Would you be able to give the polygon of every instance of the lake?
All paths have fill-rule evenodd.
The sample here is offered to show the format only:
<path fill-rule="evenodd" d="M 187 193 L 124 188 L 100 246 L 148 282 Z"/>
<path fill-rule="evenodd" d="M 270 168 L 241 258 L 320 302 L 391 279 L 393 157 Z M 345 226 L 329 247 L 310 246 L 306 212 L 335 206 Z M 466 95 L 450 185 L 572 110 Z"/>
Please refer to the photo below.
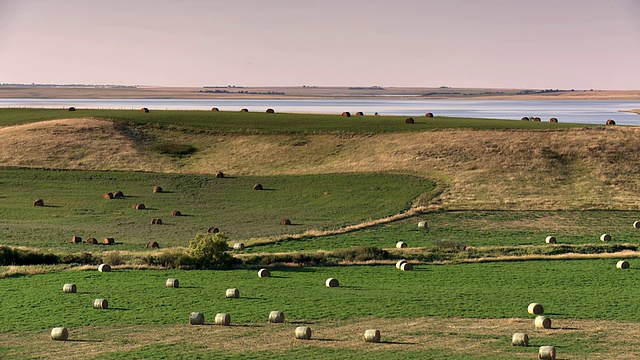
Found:
<path fill-rule="evenodd" d="M 65 108 L 72 106 L 78 108 L 139 109 L 143 107 L 159 110 L 210 110 L 213 106 L 223 111 L 238 111 L 243 107 L 252 112 L 263 112 L 268 108 L 273 108 L 276 112 L 293 113 L 341 113 L 348 110 L 352 113 L 360 111 L 372 116 L 376 112 L 382 115 L 422 116 L 427 112 L 431 112 L 438 116 L 506 119 L 520 120 L 523 116 L 536 116 L 547 122 L 553 116 L 562 122 L 604 124 L 607 119 L 614 119 L 618 125 L 640 125 L 640 115 L 618 111 L 625 109 L 640 109 L 640 102 L 629 100 L 505 100 L 413 99 L 385 98 L 347 99 L 0 99 L 0 107 Z"/>

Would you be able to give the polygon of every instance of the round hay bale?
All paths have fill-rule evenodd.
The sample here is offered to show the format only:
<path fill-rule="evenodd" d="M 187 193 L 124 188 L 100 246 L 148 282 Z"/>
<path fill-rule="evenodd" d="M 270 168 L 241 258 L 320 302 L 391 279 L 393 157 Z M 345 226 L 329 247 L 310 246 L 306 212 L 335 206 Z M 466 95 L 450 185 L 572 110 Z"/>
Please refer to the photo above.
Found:
<path fill-rule="evenodd" d="M 395 266 L 396 266 L 397 269 L 400 269 L 402 265 L 402 264 L 407 263 L 407 260 L 402 259 L 402 260 L 397 261 Z"/>
<path fill-rule="evenodd" d="M 412 271 L 413 269 L 413 265 L 407 262 L 406 262 L 402 264 L 401 263 L 400 270 L 405 271 Z"/>
<path fill-rule="evenodd" d="M 114 194 L 109 192 L 110 193 L 107 193 L 103 194 L 103 198 L 106 199 L 112 199 L 114 198 Z"/>
<path fill-rule="evenodd" d="M 77 288 L 75 284 L 71 283 L 68 283 L 63 285 L 63 293 L 75 293 L 77 292 Z"/>
<path fill-rule="evenodd" d="M 284 313 L 280 311 L 271 311 L 269 315 L 269 322 L 272 323 L 284 323 L 284 318 L 285 320 Z"/>
<path fill-rule="evenodd" d="M 607 234 L 603 234 L 600 236 L 600 240 L 604 242 L 608 242 L 612 240 L 612 239 L 611 235 Z"/>
<path fill-rule="evenodd" d="M 367 342 L 379 343 L 380 341 L 380 331 L 377 329 L 369 329 L 364 332 L 364 341 Z"/>
<path fill-rule="evenodd" d="M 250 111 L 246 108 L 244 108 L 239 111 L 241 112 L 248 112 Z"/>
<path fill-rule="evenodd" d="M 213 234 L 218 233 L 220 232 L 218 228 L 216 227 L 209 227 L 207 231 L 209 234 Z"/>
<path fill-rule="evenodd" d="M 39 199 L 35 199 L 33 205 L 35 207 L 42 207 L 44 206 L 44 202 L 43 200 L 38 198 Z"/>
<path fill-rule="evenodd" d="M 56 327 L 51 330 L 51 332 L 50 336 L 52 340 L 59 341 L 64 341 L 68 340 L 68 330 L 64 327 Z"/>
<path fill-rule="evenodd" d="M 225 296 L 227 298 L 239 298 L 239 290 L 236 288 L 226 289 Z"/>
<path fill-rule="evenodd" d="M 82 239 L 80 236 L 73 236 L 71 240 L 73 244 L 74 243 L 82 243 L 83 240 Z"/>
<path fill-rule="evenodd" d="M 351 113 L 347 111 L 346 111 L 342 113 L 341 116 L 346 117 L 351 117 Z"/>
<path fill-rule="evenodd" d="M 218 171 L 217 173 L 216 171 L 215 177 L 218 178 L 224 178 L 225 175 L 224 174 L 222 171 Z"/>
<path fill-rule="evenodd" d="M 552 244 L 556 243 L 556 238 L 553 236 L 548 236 L 545 238 L 545 242 L 548 244 Z"/>
<path fill-rule="evenodd" d="M 258 271 L 258 277 L 262 278 L 271 277 L 271 274 L 269 270 L 263 268 Z"/>
<path fill-rule="evenodd" d="M 339 282 L 337 279 L 333 278 L 328 278 L 325 282 L 325 284 L 326 286 L 331 288 L 334 287 L 339 287 Z"/>
<path fill-rule="evenodd" d="M 364 113 L 360 111 L 359 111 L 355 113 L 355 116 L 364 116 Z"/>
<path fill-rule="evenodd" d="M 153 193 L 162 193 L 163 191 L 162 187 L 158 186 L 155 186 L 153 189 Z"/>
<path fill-rule="evenodd" d="M 151 241 L 153 242 L 148 242 L 146 246 L 148 248 L 159 248 L 159 243 L 155 241 Z"/>
<path fill-rule="evenodd" d="M 533 121 L 538 122 L 542 121 L 541 120 L 541 118 L 539 117 L 535 117 L 534 116 Z"/>
<path fill-rule="evenodd" d="M 405 123 L 410 124 L 414 124 L 415 122 L 413 118 L 411 117 L 405 119 Z"/>
<path fill-rule="evenodd" d="M 634 221 L 633 225 L 632 226 L 637 229 L 638 228 L 640 228 L 640 221 Z"/>
<path fill-rule="evenodd" d="M 88 244 L 92 244 L 93 245 L 98 244 L 98 243 L 97 239 L 96 239 L 92 237 L 91 237 L 86 240 L 87 245 Z"/>
<path fill-rule="evenodd" d="M 551 118 L 550 118 L 549 122 L 554 123 L 558 123 L 558 119 L 554 117 L 553 117 Z"/>
<path fill-rule="evenodd" d="M 259 183 L 258 183 L 254 185 L 252 189 L 255 190 L 263 190 L 263 186 Z"/>
<path fill-rule="evenodd" d="M 512 340 L 511 342 L 512 346 L 520 346 L 527 347 L 529 342 L 528 334 L 524 333 L 514 333 L 512 336 Z"/>
<path fill-rule="evenodd" d="M 522 117 L 521 120 L 524 121 L 528 121 L 531 119 L 528 117 Z"/>
<path fill-rule="evenodd" d="M 283 218 L 280 221 L 280 225 L 292 225 L 291 221 L 289 219 Z"/>
<path fill-rule="evenodd" d="M 152 225 L 156 225 L 157 223 L 158 218 L 157 220 L 157 218 L 153 218 L 151 222 Z"/>
<path fill-rule="evenodd" d="M 539 359 L 544 360 L 555 360 L 556 358 L 556 350 L 554 346 L 540 346 L 538 356 Z"/>
<path fill-rule="evenodd" d="M 534 321 L 534 324 L 536 328 L 550 329 L 551 327 L 551 319 L 545 316 L 544 316 L 540 315 L 542 316 L 537 316 Z"/>
<path fill-rule="evenodd" d="M 191 312 L 189 318 L 189 324 L 194 325 L 204 325 L 204 316 L 202 313 L 198 312 Z"/>
<path fill-rule="evenodd" d="M 215 107 L 212 107 L 211 111 L 214 112 L 219 112 L 219 108 Z"/>
<path fill-rule="evenodd" d="M 621 269 L 628 269 L 630 265 L 629 264 L 628 262 L 624 260 L 617 261 L 616 268 Z"/>
<path fill-rule="evenodd" d="M 408 245 L 403 241 L 398 241 L 396 244 L 396 248 L 407 248 Z"/>
<path fill-rule="evenodd" d="M 174 210 L 171 215 L 174 216 L 182 216 L 182 213 L 180 211 L 176 210 Z"/>
<path fill-rule="evenodd" d="M 230 324 L 230 315 L 225 313 L 219 313 L 215 315 L 215 319 L 214 322 L 216 325 L 229 326 Z"/>
<path fill-rule="evenodd" d="M 266 113 L 275 113 L 274 109 L 270 108 L 266 110 Z"/>
<path fill-rule="evenodd" d="M 146 209 L 146 206 L 142 203 L 138 203 L 140 204 L 136 204 L 135 207 L 136 210 L 142 210 Z"/>
<path fill-rule="evenodd" d="M 108 238 L 108 237 L 103 239 L 103 244 L 106 245 L 113 245 L 115 242 L 114 238 Z"/>
<path fill-rule="evenodd" d="M 418 228 L 426 228 L 424 229 L 428 228 L 428 225 L 426 221 L 422 221 L 418 222 Z"/>
<path fill-rule="evenodd" d="M 170 278 L 166 280 L 165 285 L 166 287 L 171 288 L 179 288 L 179 283 L 178 279 L 172 278 Z"/>
<path fill-rule="evenodd" d="M 149 109 L 145 107 L 143 108 L 141 108 L 141 112 L 145 113 L 149 113 Z"/>
<path fill-rule="evenodd" d="M 235 250 L 241 251 L 245 249 L 243 248 L 245 247 L 243 243 L 234 243 L 233 248 Z"/>
<path fill-rule="evenodd" d="M 111 266 L 107 264 L 100 264 L 98 267 L 98 271 L 101 272 L 110 272 L 111 270 Z"/>
<path fill-rule="evenodd" d="M 528 313 L 532 315 L 540 315 L 544 313 L 544 309 L 542 305 L 538 303 L 532 303 L 528 305 Z"/>
<path fill-rule="evenodd" d="M 72 106 L 68 108 L 68 111 L 76 111 L 76 108 Z"/>
<path fill-rule="evenodd" d="M 156 221 L 156 225 L 162 225 L 162 223 L 163 223 L 161 218 L 157 218 Z"/>
<path fill-rule="evenodd" d="M 434 117 L 433 113 L 429 112 L 428 111 L 425 115 L 425 117 L 429 118 L 433 118 Z"/>
<path fill-rule="evenodd" d="M 311 340 L 312 331 L 310 327 L 302 326 L 298 326 L 300 327 L 296 327 L 294 334 L 295 334 L 295 339 L 307 340 Z"/>
<path fill-rule="evenodd" d="M 108 307 L 108 301 L 105 299 L 95 299 L 93 302 L 93 308 L 96 309 L 107 309 Z"/>
<path fill-rule="evenodd" d="M 612 119 L 608 119 L 605 124 L 608 125 L 616 125 L 615 121 Z"/>
<path fill-rule="evenodd" d="M 121 191 L 117 191 L 113 193 L 113 198 L 117 199 L 121 199 L 125 198 L 125 196 L 123 192 Z"/>

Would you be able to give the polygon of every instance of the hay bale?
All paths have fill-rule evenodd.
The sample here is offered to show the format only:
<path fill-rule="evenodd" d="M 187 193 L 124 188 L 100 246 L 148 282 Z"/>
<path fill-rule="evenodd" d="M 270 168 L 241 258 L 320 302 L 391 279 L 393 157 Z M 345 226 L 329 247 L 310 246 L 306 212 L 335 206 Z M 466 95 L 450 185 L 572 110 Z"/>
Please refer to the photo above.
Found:
<path fill-rule="evenodd" d="M 364 116 L 364 113 L 360 111 L 359 111 L 355 113 L 355 116 Z"/>
<path fill-rule="evenodd" d="M 219 108 L 215 107 L 212 107 L 211 111 L 214 112 L 219 112 Z"/>
<path fill-rule="evenodd" d="M 218 228 L 216 227 L 209 227 L 207 231 L 209 234 L 213 234 L 218 233 L 220 232 Z"/>
<path fill-rule="evenodd" d="M 422 221 L 418 222 L 418 228 L 426 228 L 424 229 L 428 228 L 428 225 L 426 221 Z"/>
<path fill-rule="evenodd" d="M 216 325 L 229 326 L 230 324 L 230 315 L 229 315 L 225 313 L 219 313 L 215 315 L 215 319 L 214 322 Z"/>
<path fill-rule="evenodd" d="M 262 278 L 271 277 L 271 274 L 269 270 L 263 268 L 258 271 L 258 277 Z"/>
<path fill-rule="evenodd" d="M 117 199 L 121 199 L 125 198 L 125 196 L 123 192 L 121 191 L 117 191 L 113 193 L 113 198 Z"/>
<path fill-rule="evenodd" d="M 326 286 L 331 288 L 334 287 L 339 287 L 339 282 L 337 279 L 333 278 L 328 278 L 325 282 L 325 284 Z"/>
<path fill-rule="evenodd" d="M 274 109 L 270 108 L 266 110 L 266 113 L 275 113 Z"/>
<path fill-rule="evenodd" d="M 92 237 L 91 237 L 86 240 L 87 245 L 88 244 L 92 244 L 93 245 L 98 244 L 98 243 L 97 239 L 96 239 Z"/>
<path fill-rule="evenodd" d="M 429 112 L 428 111 L 425 115 L 425 117 L 429 118 L 433 118 L 434 117 L 433 113 Z"/>
<path fill-rule="evenodd" d="M 68 330 L 64 327 L 56 327 L 51 330 L 51 332 L 50 336 L 52 340 L 59 341 L 64 341 L 68 340 Z"/>
<path fill-rule="evenodd" d="M 528 121 L 531 119 L 528 117 L 522 117 L 521 120 L 524 121 Z"/>
<path fill-rule="evenodd" d="M 405 119 L 405 123 L 410 124 L 414 124 L 415 122 L 413 118 L 411 117 Z"/>
<path fill-rule="evenodd" d="M 107 264 L 100 264 L 98 267 L 98 271 L 101 272 L 111 272 L 111 266 Z"/>
<path fill-rule="evenodd" d="M 231 288 L 226 290 L 225 295 L 226 298 L 239 298 L 239 290 L 236 288 Z"/>
<path fill-rule="evenodd" d="M 294 334 L 295 334 L 295 339 L 309 340 L 311 339 L 312 331 L 310 327 L 302 326 L 298 326 L 300 327 L 296 327 Z"/>
<path fill-rule="evenodd" d="M 553 117 L 551 118 L 550 118 L 549 122 L 554 123 L 558 123 L 558 119 L 554 117 Z"/>
<path fill-rule="evenodd" d="M 396 244 L 396 248 L 407 248 L 408 245 L 403 241 L 398 241 Z"/>
<path fill-rule="evenodd" d="M 44 205 L 44 201 L 42 199 L 38 198 L 39 199 L 35 199 L 33 205 L 35 207 L 43 207 Z"/>
<path fill-rule="evenodd" d="M 616 268 L 621 269 L 628 269 L 630 265 L 629 264 L 628 262 L 624 260 L 617 261 Z"/>
<path fill-rule="evenodd" d="M 608 119 L 605 124 L 608 125 L 616 125 L 615 121 L 611 119 Z"/>
<path fill-rule="evenodd" d="M 538 122 L 542 121 L 541 120 L 541 118 L 539 117 L 535 117 L 534 116 L 533 121 Z"/>
<path fill-rule="evenodd" d="M 283 218 L 280 221 L 280 225 L 292 225 L 291 221 L 289 219 Z"/>
<path fill-rule="evenodd" d="M 377 329 L 369 329 L 364 332 L 364 341 L 367 342 L 379 343 L 380 341 L 380 331 Z"/>
<path fill-rule="evenodd" d="M 259 183 L 258 183 L 254 185 L 252 189 L 255 190 L 263 190 L 263 186 Z"/>
<path fill-rule="evenodd" d="M 224 178 L 225 175 L 224 174 L 222 171 L 218 171 L 217 173 L 216 171 L 215 177 L 218 178 Z"/>
<path fill-rule="evenodd" d="M 269 322 L 272 323 L 284 323 L 284 318 L 285 320 L 284 313 L 280 311 L 271 311 L 269 315 Z"/>
<path fill-rule="evenodd" d="M 612 239 L 611 235 L 607 234 L 603 234 L 600 236 L 600 240 L 604 242 L 608 242 L 612 240 Z"/>
<path fill-rule="evenodd" d="M 351 113 L 347 111 L 346 111 L 342 113 L 341 116 L 346 117 L 351 117 Z"/>
<path fill-rule="evenodd" d="M 535 321 L 534 319 L 534 324 L 536 328 L 550 329 L 551 327 L 551 319 L 545 316 L 539 315 L 541 316 L 536 316 Z"/>
<path fill-rule="evenodd" d="M 134 208 L 137 210 L 142 210 L 146 209 L 146 207 L 143 203 L 140 203 L 136 204 Z"/>
<path fill-rule="evenodd" d="M 71 240 L 73 244 L 74 243 L 82 243 L 83 240 L 82 239 L 80 236 L 73 236 Z"/>
<path fill-rule="evenodd" d="M 189 318 L 189 324 L 194 325 L 204 325 L 204 316 L 202 313 L 198 312 L 191 312 Z"/>
<path fill-rule="evenodd" d="M 407 262 L 406 262 L 402 264 L 401 263 L 400 270 L 405 271 L 412 271 L 413 269 L 413 265 Z"/>
<path fill-rule="evenodd" d="M 148 248 L 159 248 L 159 243 L 155 241 L 151 241 L 153 242 L 148 242 L 146 246 Z"/>
<path fill-rule="evenodd" d="M 93 308 L 96 309 L 107 309 L 108 307 L 108 301 L 105 299 L 95 299 L 93 302 Z"/>
<path fill-rule="evenodd" d="M 556 358 L 556 350 L 554 346 L 540 346 L 538 356 L 539 359 L 546 360 L 555 360 Z"/>
<path fill-rule="evenodd" d="M 556 238 L 553 236 L 548 236 L 545 238 L 545 242 L 548 244 L 552 244 L 556 243 Z"/>
<path fill-rule="evenodd" d="M 103 194 L 103 198 L 106 199 L 112 199 L 114 198 L 114 194 L 110 192 L 108 193 Z"/>
<path fill-rule="evenodd" d="M 145 107 L 143 108 L 141 108 L 141 112 L 145 113 L 149 113 L 149 109 Z"/>
<path fill-rule="evenodd" d="M 235 250 L 241 251 L 245 249 L 243 248 L 245 247 L 243 243 L 234 243 L 233 248 Z"/>
<path fill-rule="evenodd" d="M 165 283 L 165 286 L 169 288 L 179 288 L 179 283 L 178 279 L 172 278 L 168 278 Z"/>
<path fill-rule="evenodd" d="M 532 315 L 540 315 L 544 313 L 544 309 L 542 305 L 538 303 L 532 303 L 528 305 L 528 313 Z"/>
<path fill-rule="evenodd" d="M 174 210 L 171 215 L 174 216 L 182 216 L 182 213 L 180 211 L 176 210 Z"/>
<path fill-rule="evenodd" d="M 407 263 L 407 260 L 402 259 L 402 260 L 397 261 L 395 266 L 396 266 L 397 269 L 400 269 L 402 265 L 402 264 Z"/>
<path fill-rule="evenodd" d="M 77 288 L 75 284 L 71 283 L 67 283 L 63 285 L 63 293 L 75 293 L 77 292 Z"/>
<path fill-rule="evenodd" d="M 637 229 L 638 228 L 640 228 L 640 221 L 634 221 L 633 225 L 632 226 Z"/>
<path fill-rule="evenodd" d="M 108 238 L 108 237 L 103 239 L 103 244 L 106 245 L 113 245 L 115 242 L 114 238 Z"/>
<path fill-rule="evenodd" d="M 528 334 L 524 333 L 514 333 L 512 336 L 512 340 L 511 342 L 512 346 L 522 346 L 527 347 L 529 342 Z"/>
<path fill-rule="evenodd" d="M 72 106 L 68 108 L 68 111 L 73 112 L 71 111 L 76 111 L 76 108 Z"/>
<path fill-rule="evenodd" d="M 244 108 L 239 111 L 241 112 L 248 112 L 250 111 L 246 108 Z"/>
<path fill-rule="evenodd" d="M 156 225 L 157 223 L 158 218 L 157 220 L 157 218 L 153 218 L 151 222 L 152 225 Z"/>
<path fill-rule="evenodd" d="M 153 189 L 153 193 L 162 193 L 163 191 L 162 187 L 158 186 L 155 186 Z"/>

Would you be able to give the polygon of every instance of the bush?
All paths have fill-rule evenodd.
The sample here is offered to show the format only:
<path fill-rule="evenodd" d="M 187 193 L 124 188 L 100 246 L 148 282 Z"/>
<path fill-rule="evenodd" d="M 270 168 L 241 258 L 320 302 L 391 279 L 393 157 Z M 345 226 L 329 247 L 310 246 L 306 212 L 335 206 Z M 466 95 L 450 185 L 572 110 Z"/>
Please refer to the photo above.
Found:
<path fill-rule="evenodd" d="M 235 263 L 233 256 L 228 253 L 229 246 L 223 233 L 217 233 L 213 234 L 198 234 L 194 239 L 190 241 L 189 247 L 190 255 L 192 256 L 195 266 L 200 269 L 213 269 L 228 268 Z"/>
<path fill-rule="evenodd" d="M 184 268 L 190 268 L 194 267 L 195 262 L 193 258 L 189 254 L 182 250 L 178 249 L 172 249 L 155 254 L 148 254 L 141 260 L 145 263 L 152 266 L 161 266 L 167 268 L 179 269 Z"/>
<path fill-rule="evenodd" d="M 389 258 L 389 252 L 386 251 L 374 246 L 361 246 L 355 247 L 349 249 L 339 250 L 332 252 L 331 256 L 347 262 L 360 262 L 372 260 L 383 260 Z"/>
<path fill-rule="evenodd" d="M 12 248 L 8 246 L 0 246 L 0 265 L 4 266 L 15 265 L 37 265 L 44 264 L 46 265 L 59 264 L 59 259 L 57 255 L 45 253 L 35 250 Z"/>

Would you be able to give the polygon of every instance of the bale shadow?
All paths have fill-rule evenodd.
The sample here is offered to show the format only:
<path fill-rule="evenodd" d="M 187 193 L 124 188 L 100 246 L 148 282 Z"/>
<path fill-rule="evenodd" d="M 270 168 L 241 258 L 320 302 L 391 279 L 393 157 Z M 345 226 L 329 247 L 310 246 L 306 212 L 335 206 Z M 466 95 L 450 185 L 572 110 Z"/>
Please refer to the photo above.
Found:
<path fill-rule="evenodd" d="M 193 289 L 198 289 L 203 287 L 195 286 L 185 286 L 181 285 L 177 288 Z"/>
<path fill-rule="evenodd" d="M 323 338 L 312 338 L 311 340 L 315 341 L 328 342 L 343 342 L 347 340 L 342 339 Z"/>
<path fill-rule="evenodd" d="M 235 327 L 252 328 L 260 328 L 264 327 L 262 325 L 252 324 L 232 324 L 228 326 Z"/>
<path fill-rule="evenodd" d="M 298 325 L 313 324 L 317 323 L 314 321 L 286 321 L 286 323 Z"/>
<path fill-rule="evenodd" d="M 132 309 L 128 308 L 114 307 L 113 307 L 109 307 L 105 310 L 123 311 L 128 311 Z"/>
<path fill-rule="evenodd" d="M 417 345 L 417 343 L 411 342 L 390 341 L 381 341 L 378 343 L 382 344 L 393 345 Z"/>
<path fill-rule="evenodd" d="M 102 340 L 98 340 L 80 339 L 69 339 L 65 341 L 72 342 L 85 342 L 89 343 L 93 342 L 94 343 L 99 343 L 104 341 Z"/>
<path fill-rule="evenodd" d="M 56 208 L 60 208 L 63 206 L 57 205 L 50 205 L 46 204 L 41 207 Z"/>

